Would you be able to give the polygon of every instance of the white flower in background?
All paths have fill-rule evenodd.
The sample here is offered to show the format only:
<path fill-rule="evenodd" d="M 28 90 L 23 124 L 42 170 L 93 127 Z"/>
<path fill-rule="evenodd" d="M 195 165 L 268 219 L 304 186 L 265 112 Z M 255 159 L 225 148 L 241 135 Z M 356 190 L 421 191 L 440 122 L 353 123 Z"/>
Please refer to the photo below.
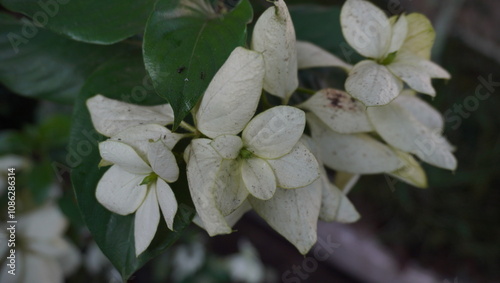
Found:
<path fill-rule="evenodd" d="M 261 54 L 241 48 L 236 48 L 208 86 L 196 116 L 197 128 L 210 139 L 196 139 L 192 141 L 186 155 L 189 186 L 194 203 L 204 228 L 212 235 L 232 232 L 225 218 L 237 209 L 250 194 L 257 199 L 267 200 L 272 198 L 278 187 L 289 189 L 300 188 L 308 185 L 318 178 L 318 166 L 314 157 L 306 147 L 299 142 L 305 125 L 304 112 L 294 107 L 284 106 L 275 107 L 261 113 L 249 121 L 255 113 L 262 88 L 263 70 L 263 60 Z M 242 131 L 242 137 L 237 136 Z"/>
<path fill-rule="evenodd" d="M 437 78 L 450 79 L 449 73 L 434 63 L 428 60 L 429 51 L 433 44 L 434 32 L 431 25 L 424 17 L 417 14 L 395 16 L 389 19 L 382 10 L 369 2 L 362 0 L 348 0 L 341 9 L 341 24 L 343 33 L 346 40 L 357 52 L 370 59 L 359 62 L 353 67 L 345 84 L 347 92 L 367 106 L 385 105 L 398 96 L 403 89 L 403 81 L 411 88 L 419 92 L 433 96 L 435 92 L 431 83 L 431 78 Z"/>
<path fill-rule="evenodd" d="M 135 220 L 134 231 L 136 255 L 140 254 L 147 248 L 154 237 L 160 220 L 160 208 L 169 229 L 173 230 L 173 223 L 177 208 L 177 202 L 173 192 L 168 184 L 176 181 L 179 175 L 179 169 L 175 158 L 171 150 L 172 146 L 165 142 L 169 134 L 167 129 L 158 125 L 140 125 L 126 130 L 99 144 L 100 153 L 104 164 L 114 164 L 104 174 L 97 185 L 96 194 L 97 200 L 110 211 L 122 215 L 127 215 L 135 212 Z M 157 135 L 152 137 L 150 133 L 154 133 Z"/>
<path fill-rule="evenodd" d="M 237 254 L 232 255 L 226 258 L 226 263 L 227 263 L 231 278 L 233 282 L 258 283 L 262 282 L 266 282 L 266 271 L 264 266 L 260 259 L 257 251 L 249 241 L 243 240 L 238 243 L 240 252 Z"/>
<path fill-rule="evenodd" d="M 79 250 L 72 244 L 64 238 L 64 233 L 68 225 L 67 221 L 59 210 L 55 205 L 51 204 L 18 216 L 16 227 L 16 245 L 15 249 L 16 265 L 15 267 L 16 275 L 14 276 L 8 273 L 9 268 L 6 261 L 0 269 L 0 282 L 5 283 L 63 283 L 65 277 L 69 275 L 75 271 L 79 265 L 81 260 Z M 4 260 L 10 255 L 9 248 L 6 243 L 9 236 L 8 223 L 7 227 L 3 227 L 0 232 L 0 237 L 4 239 L 0 248 L 0 255 Z"/>
<path fill-rule="evenodd" d="M 458 163 L 452 153 L 453 148 L 442 135 L 444 123 L 442 116 L 436 110 L 413 94 L 406 93 L 399 96 L 391 103 L 387 105 L 378 107 L 369 107 L 367 111 L 369 117 L 377 133 L 389 144 L 401 151 L 414 154 L 423 161 L 435 166 L 454 171 Z"/>
<path fill-rule="evenodd" d="M 202 267 L 206 259 L 206 252 L 205 248 L 204 243 L 197 241 L 191 243 L 187 245 L 180 245 L 176 247 L 173 254 L 172 263 L 173 266 L 172 271 L 172 278 L 174 282 L 183 282 L 185 279 L 194 274 Z"/>

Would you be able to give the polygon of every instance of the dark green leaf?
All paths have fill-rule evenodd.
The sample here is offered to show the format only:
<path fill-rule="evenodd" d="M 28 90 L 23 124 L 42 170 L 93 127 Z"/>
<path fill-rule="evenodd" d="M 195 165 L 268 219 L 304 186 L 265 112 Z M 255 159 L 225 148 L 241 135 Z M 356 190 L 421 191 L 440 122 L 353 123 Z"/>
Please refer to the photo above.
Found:
<path fill-rule="evenodd" d="M 0 13 L 0 82 L 13 91 L 22 95 L 49 100 L 57 102 L 72 103 L 79 91 L 86 77 L 100 64 L 124 49 L 123 45 L 110 47 L 87 44 L 74 41 L 35 26 L 25 18 L 19 20 L 10 15 Z M 26 36 L 26 27 L 30 27 L 31 36 Z"/>
<path fill-rule="evenodd" d="M 76 40 L 92 43 L 105 44 L 112 44 L 143 31 L 146 21 L 154 6 L 155 0 L 143 0 L 139 1 L 135 0 L 86 0 L 82 1 L 74 0 L 0 0 L 0 3 L 10 10 L 24 14 L 30 17 L 40 26 L 45 26 L 52 30 L 70 37 Z M 29 31 L 25 34 L 29 36 Z"/>
<path fill-rule="evenodd" d="M 144 38 L 144 59 L 147 69 L 153 80 L 156 89 L 160 96 L 166 98 L 173 108 L 175 115 L 174 128 L 179 124 L 200 99 L 212 78 L 228 57 L 235 47 L 245 45 L 246 35 L 246 27 L 252 18 L 252 8 L 248 0 L 243 0 L 231 11 L 223 15 L 207 12 L 210 8 L 200 11 L 187 8 L 182 4 L 205 3 L 204 0 L 189 1 L 169 0 L 160 0 L 157 4 L 153 13 L 148 21 Z"/>
<path fill-rule="evenodd" d="M 76 101 L 68 154 L 66 158 L 67 166 L 72 168 L 71 177 L 77 200 L 84 219 L 96 242 L 104 253 L 126 279 L 149 260 L 160 253 L 177 240 L 184 228 L 189 224 L 194 213 L 189 200 L 189 190 L 185 187 L 176 190 L 177 185 L 185 185 L 185 176 L 172 185 L 179 204 L 179 210 L 175 219 L 174 226 L 175 232 L 169 231 L 164 221 L 160 222 L 156 236 L 149 248 L 136 259 L 134 241 L 134 215 L 122 216 L 112 213 L 99 204 L 95 197 L 95 190 L 98 182 L 107 168 L 98 168 L 100 157 L 97 143 L 105 139 L 95 131 L 92 125 L 89 112 L 85 105 L 87 99 L 99 93 L 111 98 L 137 104 L 156 104 L 164 102 L 161 98 L 156 95 L 144 68 L 140 52 L 138 51 L 132 54 L 112 60 L 105 64 L 90 76 Z"/>
<path fill-rule="evenodd" d="M 311 42 L 333 53 L 343 60 L 350 64 L 354 64 L 363 58 L 358 54 L 348 45 L 343 36 L 340 21 L 340 7 L 335 6 L 327 7 L 316 5 L 296 5 L 289 8 L 296 32 L 297 39 Z"/>

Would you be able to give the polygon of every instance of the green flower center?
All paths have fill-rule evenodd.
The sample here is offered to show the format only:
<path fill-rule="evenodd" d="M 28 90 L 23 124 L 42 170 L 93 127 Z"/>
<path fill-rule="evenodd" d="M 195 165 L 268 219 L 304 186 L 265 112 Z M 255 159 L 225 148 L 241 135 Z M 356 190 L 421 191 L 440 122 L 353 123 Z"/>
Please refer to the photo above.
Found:
<path fill-rule="evenodd" d="M 250 151 L 247 149 L 243 147 L 240 151 L 239 156 L 240 158 L 244 159 L 248 159 L 254 156 L 254 154 Z"/>
<path fill-rule="evenodd" d="M 397 51 L 394 52 L 389 54 L 382 60 L 378 62 L 383 65 L 388 65 L 392 63 L 396 57 L 397 53 Z"/>
<path fill-rule="evenodd" d="M 141 183 L 139 184 L 142 185 L 148 185 L 157 180 L 158 176 L 156 173 L 152 172 L 152 173 L 145 177 Z"/>

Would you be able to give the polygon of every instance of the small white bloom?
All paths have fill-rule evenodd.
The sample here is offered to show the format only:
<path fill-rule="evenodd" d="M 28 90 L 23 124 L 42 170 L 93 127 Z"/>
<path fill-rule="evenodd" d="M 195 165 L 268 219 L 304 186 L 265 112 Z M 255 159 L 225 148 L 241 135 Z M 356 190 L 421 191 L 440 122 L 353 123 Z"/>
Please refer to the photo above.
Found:
<path fill-rule="evenodd" d="M 97 200 L 109 210 L 123 216 L 136 212 L 134 230 L 136 255 L 141 254 L 149 245 L 155 235 L 160 218 L 160 208 L 169 229 L 173 230 L 173 223 L 177 208 L 177 203 L 174 195 L 167 182 L 175 182 L 179 175 L 179 169 L 175 158 L 168 143 L 170 132 L 166 128 L 156 125 L 142 125 L 131 128 L 119 133 L 110 139 L 99 144 L 100 155 L 107 164 L 113 164 L 103 175 L 97 186 L 96 193 Z"/>
<path fill-rule="evenodd" d="M 197 128 L 210 139 L 194 139 L 185 154 L 190 191 L 199 216 L 203 225 L 210 235 L 230 233 L 231 229 L 225 218 L 239 208 L 250 193 L 258 199 L 269 199 L 273 196 L 277 186 L 285 188 L 297 188 L 307 186 L 318 177 L 318 166 L 313 155 L 299 141 L 305 126 L 304 112 L 294 107 L 284 106 L 275 107 L 263 112 L 250 121 L 256 110 L 262 88 L 264 76 L 264 61 L 261 54 L 241 48 L 236 48 L 215 76 L 206 91 L 196 115 Z M 242 136 L 236 136 L 242 131 Z"/>
<path fill-rule="evenodd" d="M 450 74 L 434 63 L 428 60 L 427 53 L 433 42 L 433 35 L 425 31 L 433 28 L 419 16 L 401 16 L 388 19 L 384 12 L 369 2 L 362 0 L 348 0 L 344 5 L 341 12 L 341 23 L 344 36 L 349 44 L 360 54 L 371 59 L 358 62 L 351 71 L 345 85 L 347 91 L 354 97 L 360 100 L 367 106 L 385 105 L 397 97 L 403 88 L 403 81 L 416 91 L 433 96 L 436 94 L 431 82 L 431 78 L 439 78 L 450 79 Z M 424 43 L 414 46 L 415 36 Z"/>
<path fill-rule="evenodd" d="M 16 227 L 16 275 L 14 276 L 8 273 L 9 267 L 5 263 L 0 269 L 0 282 L 11 283 L 29 283 L 33 282 L 48 283 L 60 283 L 64 282 L 64 278 L 74 272 L 79 265 L 81 260 L 79 250 L 72 244 L 64 238 L 64 233 L 68 225 L 67 221 L 57 207 L 53 203 L 45 206 L 18 217 Z M 0 256 L 4 259 L 8 256 L 7 251 L 7 231 L 4 226 L 0 232 L 0 237 L 5 239 L 4 244 L 0 252 Z"/>

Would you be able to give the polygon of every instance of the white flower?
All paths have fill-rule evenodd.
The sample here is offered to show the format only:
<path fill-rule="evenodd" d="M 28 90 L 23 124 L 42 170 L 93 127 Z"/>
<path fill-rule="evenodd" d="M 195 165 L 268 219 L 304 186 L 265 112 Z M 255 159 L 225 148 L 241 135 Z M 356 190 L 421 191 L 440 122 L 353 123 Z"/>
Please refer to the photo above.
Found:
<path fill-rule="evenodd" d="M 168 184 L 176 181 L 179 174 L 179 169 L 175 158 L 171 150 L 184 135 L 171 132 L 163 126 L 172 123 L 174 119 L 172 108 L 168 104 L 153 106 L 141 106 L 110 99 L 101 95 L 97 95 L 87 100 L 87 104 L 94 127 L 100 133 L 111 138 L 99 144 L 102 159 L 100 166 L 113 165 L 104 174 L 98 184 L 96 191 L 97 200 L 110 211 L 122 215 L 136 213 L 134 229 L 136 255 L 141 254 L 147 248 L 154 237 L 160 218 L 160 208 L 169 229 L 173 230 L 173 223 L 177 208 L 176 198 Z"/>
<path fill-rule="evenodd" d="M 249 122 L 256 110 L 262 87 L 264 72 L 262 55 L 242 48 L 236 48 L 211 82 L 201 102 L 196 118 L 198 129 L 210 139 L 194 139 L 186 155 L 188 179 L 192 198 L 204 228 L 212 235 L 232 232 L 225 218 L 237 209 L 250 194 L 258 199 L 271 199 L 278 187 L 292 189 L 306 186 L 318 178 L 318 166 L 314 157 L 305 146 L 298 142 L 305 127 L 305 117 L 302 111 L 294 107 L 282 106 L 272 108 L 258 115 Z M 242 131 L 242 137 L 237 136 Z"/>
<path fill-rule="evenodd" d="M 28 214 L 20 215 L 17 220 L 16 229 L 16 246 L 11 248 L 15 249 L 15 276 L 6 272 L 10 269 L 7 264 L 10 262 L 5 262 L 0 269 L 0 282 L 7 283 L 29 283 L 33 282 L 46 283 L 63 283 L 65 277 L 69 275 L 76 270 L 80 263 L 80 253 L 76 247 L 64 238 L 64 233 L 68 225 L 67 221 L 56 206 L 51 204 L 29 212 Z M 4 226 L 0 232 L 0 237 L 3 238 L 0 250 L 0 256 L 4 259 L 10 255 L 10 248 L 7 247 L 8 231 Z"/>
<path fill-rule="evenodd" d="M 414 95 L 410 94 L 401 94 L 390 104 L 378 107 L 369 107 L 367 111 L 369 117 L 377 133 L 389 144 L 402 151 L 414 154 L 422 160 L 432 165 L 454 171 L 458 163 L 452 153 L 453 148 L 441 134 L 443 130 L 444 122 L 440 114 L 429 105 Z M 424 184 L 424 179 L 420 183 Z"/>
<path fill-rule="evenodd" d="M 175 158 L 167 142 L 170 132 L 165 128 L 158 125 L 140 125 L 126 130 L 99 144 L 99 150 L 105 164 L 114 164 L 104 174 L 97 185 L 96 194 L 97 200 L 110 211 L 122 215 L 127 215 L 135 212 L 135 220 L 134 231 L 136 255 L 140 254 L 148 247 L 156 232 L 160 219 L 160 208 L 169 229 L 173 230 L 173 223 L 177 208 L 177 203 L 174 195 L 167 182 L 175 182 L 179 175 L 179 169 Z"/>
<path fill-rule="evenodd" d="M 437 65 L 428 60 L 428 51 L 433 42 L 433 30 L 428 21 L 423 17 L 417 15 L 409 16 L 402 15 L 388 19 L 383 11 L 367 1 L 361 0 L 348 0 L 344 5 L 341 12 L 341 23 L 344 36 L 349 44 L 360 54 L 371 59 L 358 62 L 351 71 L 345 85 L 347 92 L 367 106 L 383 105 L 387 104 L 399 95 L 403 88 L 403 81 L 416 91 L 433 96 L 435 92 L 431 83 L 431 78 L 439 78 L 450 79 L 450 74 Z M 417 41 L 422 41 L 419 45 L 414 45 Z"/>

